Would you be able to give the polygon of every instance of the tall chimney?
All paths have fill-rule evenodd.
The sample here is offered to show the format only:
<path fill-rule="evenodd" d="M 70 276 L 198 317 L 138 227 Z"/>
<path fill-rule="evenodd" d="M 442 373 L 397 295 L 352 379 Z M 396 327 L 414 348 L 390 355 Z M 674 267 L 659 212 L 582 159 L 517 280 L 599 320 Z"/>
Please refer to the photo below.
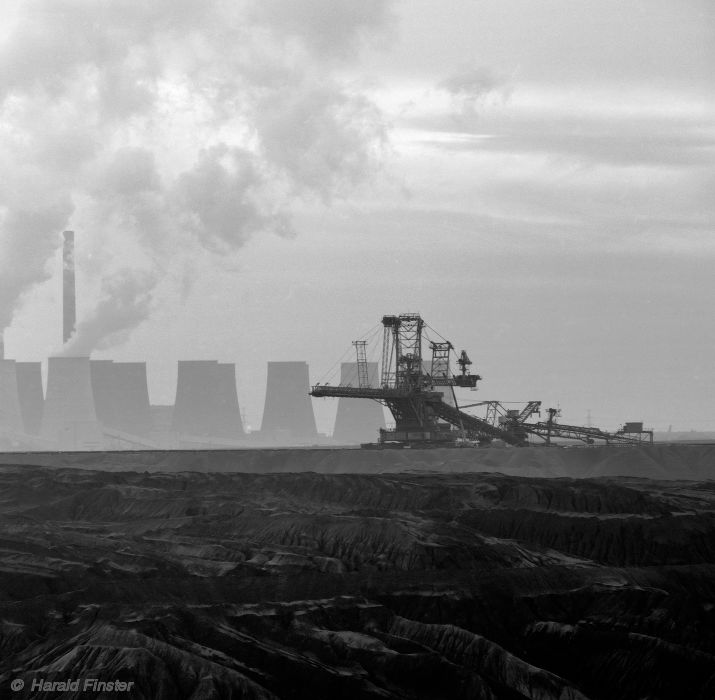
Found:
<path fill-rule="evenodd" d="M 74 231 L 65 231 L 63 234 L 64 238 L 63 253 L 63 342 L 66 343 L 75 331 L 76 317 L 75 280 L 74 249 Z"/>

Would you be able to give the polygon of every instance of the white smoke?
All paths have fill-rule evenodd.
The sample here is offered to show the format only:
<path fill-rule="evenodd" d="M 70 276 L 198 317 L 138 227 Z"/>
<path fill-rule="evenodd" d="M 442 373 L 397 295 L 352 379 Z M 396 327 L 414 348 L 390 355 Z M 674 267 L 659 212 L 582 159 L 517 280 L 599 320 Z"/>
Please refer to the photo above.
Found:
<path fill-rule="evenodd" d="M 10 325 L 17 301 L 37 283 L 52 276 L 47 264 L 57 247 L 60 240 L 58 232 L 63 230 L 72 212 L 72 204 L 66 197 L 53 202 L 47 202 L 32 208 L 25 208 L 18 206 L 5 206 L 0 223 L 0 324 L 0 331 Z"/>
<path fill-rule="evenodd" d="M 148 318 L 151 310 L 152 292 L 156 284 L 154 276 L 151 272 L 123 269 L 114 273 L 103 281 L 98 301 L 91 313 L 78 323 L 76 331 L 63 348 L 62 355 L 78 357 L 89 356 L 93 350 L 100 350 L 120 344 L 126 340 L 133 329 Z"/>
<path fill-rule="evenodd" d="M 8 325 L 24 291 L 49 276 L 46 266 L 61 242 L 60 233 L 66 227 L 77 229 L 78 272 L 102 280 L 98 303 L 81 321 L 65 352 L 86 354 L 94 349 L 121 342 L 151 313 L 157 287 L 172 266 L 186 270 L 190 265 L 191 243 L 224 257 L 241 247 L 251 237 L 264 232 L 291 235 L 291 209 L 296 196 L 326 203 L 370 177 L 379 166 L 385 131 L 378 109 L 342 79 L 337 67 L 344 68 L 366 40 L 383 35 L 391 27 L 390 1 L 299 0 L 289 3 L 216 0 L 130 0 L 103 4 L 92 0 L 28 0 L 17 6 L 17 21 L 0 47 L 0 158 L 5 180 L 0 186 L 1 241 L 0 278 L 0 328 Z M 91 251 L 91 271 L 83 267 L 82 247 Z"/>
<path fill-rule="evenodd" d="M 207 248 L 219 253 L 241 246 L 255 233 L 267 231 L 285 235 L 290 231 L 289 216 L 274 200 L 269 191 L 269 180 L 258 157 L 246 150 L 221 143 L 201 152 L 194 168 L 181 174 L 174 185 L 172 203 L 186 229 L 194 233 Z"/>

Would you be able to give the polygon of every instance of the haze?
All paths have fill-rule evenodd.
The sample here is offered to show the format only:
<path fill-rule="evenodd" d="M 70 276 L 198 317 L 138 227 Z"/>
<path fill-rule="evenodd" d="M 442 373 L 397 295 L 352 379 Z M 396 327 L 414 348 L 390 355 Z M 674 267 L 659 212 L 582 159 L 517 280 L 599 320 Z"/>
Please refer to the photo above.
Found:
<path fill-rule="evenodd" d="M 326 381 L 351 342 L 377 324 L 383 314 L 417 311 L 440 333 L 469 352 L 484 380 L 475 398 L 559 404 L 567 421 L 613 428 L 627 420 L 642 420 L 651 428 L 713 430 L 715 324 L 712 319 L 715 203 L 715 6 L 710 2 L 453 1 L 449 3 L 328 0 L 237 2 L 170 0 L 100 3 L 76 0 L 4 1 L 0 14 L 0 326 L 5 327 L 6 357 L 38 361 L 61 351 L 61 231 L 74 229 L 77 243 L 78 330 L 70 350 L 98 359 L 147 360 L 152 403 L 173 403 L 178 359 L 216 359 L 237 364 L 239 400 L 249 427 L 260 426 L 268 360 L 306 360 L 314 381 Z M 331 433 L 335 404 L 315 400 L 319 431 Z"/>

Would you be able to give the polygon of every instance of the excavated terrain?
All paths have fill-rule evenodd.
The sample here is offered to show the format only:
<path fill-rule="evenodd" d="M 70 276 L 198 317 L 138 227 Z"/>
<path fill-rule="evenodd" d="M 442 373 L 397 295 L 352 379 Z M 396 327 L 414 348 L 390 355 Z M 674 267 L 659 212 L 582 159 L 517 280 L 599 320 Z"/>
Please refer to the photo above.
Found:
<path fill-rule="evenodd" d="M 217 698 L 427 698 L 568 700 L 715 697 L 715 481 L 634 477 L 548 478 L 486 472 L 405 471 L 392 474 L 129 472 L 5 465 L 0 468 L 0 698 L 119 697 L 153 700 Z M 32 691 L 32 681 L 69 681 L 80 678 L 134 683 L 129 692 Z M 12 679 L 24 680 L 24 690 L 10 691 Z"/>

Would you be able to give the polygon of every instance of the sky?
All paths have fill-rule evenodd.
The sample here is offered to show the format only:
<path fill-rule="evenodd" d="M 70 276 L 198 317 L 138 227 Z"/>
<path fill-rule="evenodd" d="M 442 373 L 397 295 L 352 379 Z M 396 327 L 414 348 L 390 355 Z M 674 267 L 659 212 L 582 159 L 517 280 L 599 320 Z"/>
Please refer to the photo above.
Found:
<path fill-rule="evenodd" d="M 539 401 L 562 409 L 562 421 L 614 429 L 626 421 L 643 421 L 655 430 L 715 430 L 715 274 L 715 4 L 706 0 L 544 0 L 450 0 L 445 4 L 416 0 L 153 0 L 5 0 L 0 8 L 0 311 L 7 357 L 36 361 L 58 354 L 147 362 L 152 403 L 173 403 L 179 359 L 213 359 L 236 363 L 239 398 L 247 425 L 260 427 L 268 360 L 306 360 L 314 381 L 338 380 L 340 360 L 351 360 L 351 341 L 373 331 L 383 315 L 418 311 L 432 328 L 469 353 L 482 380 L 463 400 Z M 61 232 L 76 231 L 78 329 L 65 348 L 61 343 Z M 331 433 L 335 400 L 315 400 L 318 428 Z"/>

